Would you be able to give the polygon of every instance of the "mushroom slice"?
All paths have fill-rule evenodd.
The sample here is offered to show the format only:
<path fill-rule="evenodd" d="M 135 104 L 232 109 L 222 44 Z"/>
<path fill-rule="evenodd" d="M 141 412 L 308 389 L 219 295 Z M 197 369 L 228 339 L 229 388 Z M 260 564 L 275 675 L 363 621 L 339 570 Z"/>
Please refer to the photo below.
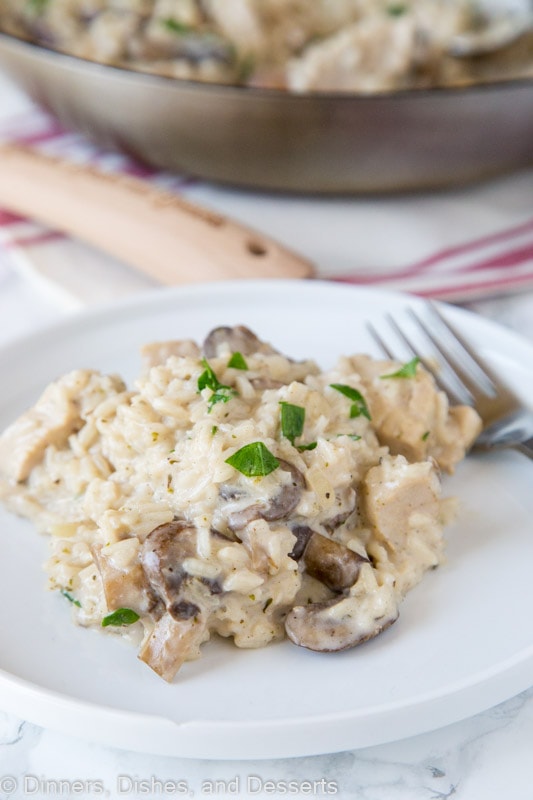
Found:
<path fill-rule="evenodd" d="M 197 556 L 197 532 L 195 527 L 183 520 L 175 520 L 157 527 L 146 538 L 141 548 L 140 561 L 152 589 L 165 605 L 166 611 L 157 621 L 151 634 L 143 645 L 139 657 L 167 681 L 171 681 L 183 662 L 198 656 L 199 646 L 208 635 L 208 622 L 212 611 L 216 604 L 214 597 L 222 591 L 217 581 L 194 577 L 187 572 L 183 565 L 185 559 Z"/>
<path fill-rule="evenodd" d="M 305 486 L 305 477 L 296 467 L 283 459 L 279 459 L 279 470 L 290 473 L 291 479 L 281 487 L 279 492 L 273 496 L 268 505 L 255 503 L 241 510 L 230 513 L 228 517 L 228 527 L 233 531 L 240 531 L 248 524 L 257 519 L 263 519 L 269 522 L 288 518 L 298 504 Z M 226 485 L 223 491 L 226 497 L 231 496 Z"/>
<path fill-rule="evenodd" d="M 342 544 L 313 531 L 304 550 L 303 556 L 306 572 L 324 584 L 333 591 L 340 592 L 353 586 L 358 579 L 362 564 L 369 563 L 369 560 Z"/>
<path fill-rule="evenodd" d="M 286 617 L 285 626 L 288 637 L 297 645 L 311 650 L 323 652 L 335 652 L 351 648 L 375 637 L 395 622 L 398 617 L 397 599 L 393 588 L 387 584 L 379 586 L 372 574 L 374 569 L 368 564 L 361 566 L 361 575 L 365 575 L 360 590 L 357 582 L 349 594 L 326 601 L 293 608 Z"/>
<path fill-rule="evenodd" d="M 165 613 L 156 623 L 153 630 L 144 643 L 139 653 L 139 659 L 148 665 L 167 682 L 171 682 L 185 661 L 198 655 L 199 648 L 206 635 L 206 620 L 201 616 L 193 616 L 177 619 L 169 613 Z"/>
<path fill-rule="evenodd" d="M 260 340 L 251 330 L 244 326 L 238 326 L 232 327 L 222 326 L 214 329 L 210 332 L 204 341 L 202 351 L 206 358 L 210 358 L 218 356 L 228 349 L 232 352 L 239 352 L 244 355 L 251 355 L 255 353 L 261 353 L 269 355 L 279 353 L 267 343 Z"/>
<path fill-rule="evenodd" d="M 187 574 L 182 565 L 185 558 L 196 557 L 196 531 L 194 527 L 181 520 L 175 520 L 157 527 L 147 537 L 142 545 L 140 557 L 141 563 L 147 578 L 152 588 L 164 602 L 167 608 L 178 601 Z"/>

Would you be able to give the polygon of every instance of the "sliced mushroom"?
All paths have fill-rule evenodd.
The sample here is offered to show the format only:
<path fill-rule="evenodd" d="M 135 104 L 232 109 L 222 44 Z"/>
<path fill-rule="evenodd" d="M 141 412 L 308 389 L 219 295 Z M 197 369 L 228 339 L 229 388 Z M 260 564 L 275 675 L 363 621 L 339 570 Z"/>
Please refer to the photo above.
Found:
<path fill-rule="evenodd" d="M 321 582 L 333 591 L 340 592 L 353 586 L 357 582 L 362 564 L 369 563 L 368 558 L 362 556 L 341 543 L 332 540 L 314 531 L 310 537 L 303 553 L 303 559 L 307 573 Z"/>
<path fill-rule="evenodd" d="M 251 355 L 255 353 L 274 354 L 278 352 L 267 343 L 260 340 L 251 330 L 244 326 L 236 326 L 234 327 L 222 326 L 214 329 L 210 332 L 204 341 L 202 351 L 206 358 L 210 358 L 218 356 L 228 349 L 232 352 L 239 352 L 243 355 Z"/>
<path fill-rule="evenodd" d="M 394 588 L 387 584 L 380 586 L 372 578 L 372 566 L 362 564 L 359 575 L 366 571 L 366 579 L 370 576 L 372 589 L 367 591 L 367 586 L 362 587 L 362 591 L 357 591 L 357 582 L 348 594 L 323 602 L 294 607 L 286 617 L 285 628 L 288 636 L 295 644 L 311 650 L 323 652 L 335 652 L 351 648 L 375 637 L 395 622 L 398 617 L 398 605 Z"/>
<path fill-rule="evenodd" d="M 291 473 L 291 480 L 283 485 L 278 493 L 273 497 L 268 505 L 255 503 L 241 510 L 230 513 L 228 517 L 228 527 L 234 531 L 239 531 L 252 521 L 258 519 L 263 519 L 270 522 L 288 518 L 298 504 L 305 486 L 305 479 L 301 471 L 285 460 L 279 459 L 279 470 Z M 224 492 L 226 496 L 230 496 L 228 487 L 224 486 Z"/>
<path fill-rule="evenodd" d="M 152 588 L 165 604 L 167 609 L 177 602 L 180 597 L 183 582 L 188 576 L 182 565 L 185 558 L 196 557 L 196 529 L 184 521 L 176 520 L 157 527 L 147 537 L 142 546 L 140 560 L 147 578 Z"/>
<path fill-rule="evenodd" d="M 139 657 L 167 681 L 171 680 L 184 662 L 196 657 L 199 646 L 207 635 L 209 618 L 215 602 L 213 598 L 222 591 L 216 580 L 193 577 L 182 566 L 185 559 L 196 556 L 197 532 L 194 526 L 182 520 L 174 520 L 155 529 L 148 535 L 141 549 L 140 562 L 152 589 L 164 604 L 166 611 L 156 623 L 154 629 L 141 650 Z"/>

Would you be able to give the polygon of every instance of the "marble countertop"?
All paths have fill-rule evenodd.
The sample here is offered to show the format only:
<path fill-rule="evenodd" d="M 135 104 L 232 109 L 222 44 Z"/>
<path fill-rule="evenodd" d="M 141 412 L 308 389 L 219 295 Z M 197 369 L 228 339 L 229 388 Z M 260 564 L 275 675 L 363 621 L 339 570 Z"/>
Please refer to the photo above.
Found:
<path fill-rule="evenodd" d="M 531 753 L 533 741 L 533 688 L 483 713 L 436 731 L 405 740 L 361 750 L 316 757 L 267 761 L 205 761 L 151 756 L 112 749 L 47 730 L 0 711 L 0 798 L 55 797 L 65 798 L 103 796 L 111 798 L 176 796 L 239 798 L 285 796 L 283 782 L 293 781 L 291 797 L 336 797 L 357 800 L 428 800 L 453 797 L 465 800 L 533 800 Z M 49 293 L 15 269 L 0 248 L 0 345 L 70 313 Z M 470 305 L 474 310 L 513 329 L 533 341 L 533 292 L 524 292 L 518 295 L 485 300 Z"/>

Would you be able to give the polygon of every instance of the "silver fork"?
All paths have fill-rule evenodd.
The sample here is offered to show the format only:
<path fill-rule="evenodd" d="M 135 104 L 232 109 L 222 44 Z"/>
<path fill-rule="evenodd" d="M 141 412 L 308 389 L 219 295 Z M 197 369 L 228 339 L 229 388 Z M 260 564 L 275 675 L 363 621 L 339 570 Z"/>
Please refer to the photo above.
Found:
<path fill-rule="evenodd" d="M 447 320 L 436 304 L 429 302 L 423 315 L 418 313 L 410 306 L 406 310 L 411 322 L 409 332 L 391 315 L 387 316 L 388 323 L 394 334 L 411 357 L 417 357 L 423 365 L 433 376 L 439 388 L 446 392 L 452 404 L 466 404 L 475 407 L 483 422 L 483 430 L 474 444 L 474 449 L 483 450 L 506 447 L 517 449 L 533 460 L 533 413 L 479 355 L 458 329 Z M 400 360 L 385 338 L 372 324 L 368 322 L 367 327 L 371 335 L 386 356 L 395 360 Z M 421 336 L 425 343 L 423 348 L 418 343 Z"/>

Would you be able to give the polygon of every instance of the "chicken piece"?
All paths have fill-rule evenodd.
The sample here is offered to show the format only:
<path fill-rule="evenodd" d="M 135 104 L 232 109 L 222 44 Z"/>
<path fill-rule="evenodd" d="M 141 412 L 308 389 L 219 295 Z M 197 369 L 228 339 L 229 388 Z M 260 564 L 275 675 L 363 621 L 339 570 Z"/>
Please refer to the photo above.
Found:
<path fill-rule="evenodd" d="M 169 613 L 165 613 L 156 623 L 153 630 L 146 639 L 139 653 L 139 659 L 148 665 L 167 682 L 171 682 L 185 661 L 198 656 L 200 646 L 206 635 L 206 623 L 202 616 L 191 617 L 183 619 L 176 619 Z"/>
<path fill-rule="evenodd" d="M 374 560 L 379 571 L 382 561 L 389 572 L 392 564 L 396 577 L 396 589 L 402 596 L 420 581 L 426 571 L 439 565 L 443 557 L 444 545 L 442 531 L 442 506 L 440 498 L 440 481 L 433 462 L 429 461 L 410 465 L 403 456 L 395 456 L 383 460 L 381 464 L 370 469 L 364 481 L 361 508 L 362 518 L 370 528 L 374 539 L 381 548 L 381 555 Z"/>
<path fill-rule="evenodd" d="M 33 468 L 43 459 L 46 448 L 50 445 L 62 446 L 71 434 L 82 426 L 82 422 L 77 397 L 88 381 L 88 373 L 84 371 L 76 371 L 49 385 L 41 396 L 35 406 L 26 412 L 4 431 L 0 439 L 0 471 L 5 477 L 18 482 L 25 481 Z"/>
<path fill-rule="evenodd" d="M 158 601 L 146 578 L 143 568 L 138 559 L 139 551 L 139 541 L 135 538 L 130 538 L 105 547 L 96 544 L 92 548 L 93 558 L 101 577 L 108 610 L 112 611 L 122 608 L 129 608 L 141 615 L 154 610 Z"/>
<path fill-rule="evenodd" d="M 48 386 L 35 405 L 7 428 L 0 437 L 0 474 L 12 481 L 21 482 L 26 480 L 33 468 L 43 460 L 47 447 L 52 445 L 59 448 L 65 445 L 70 435 L 81 429 L 88 414 L 106 397 L 122 392 L 125 387 L 123 382 L 115 376 L 106 376 L 92 370 L 77 370 L 67 374 Z"/>
<path fill-rule="evenodd" d="M 403 455 L 412 462 L 434 458 L 443 471 L 452 473 L 457 463 L 463 459 L 466 453 L 481 431 L 482 423 L 476 411 L 468 406 L 449 407 L 448 399 L 444 392 L 438 390 L 432 376 L 419 364 L 413 377 L 386 377 L 394 374 L 401 365 L 393 361 L 376 361 L 367 356 L 353 356 L 349 361 L 360 377 L 374 427 L 381 443 L 389 447 L 391 453 Z"/>

